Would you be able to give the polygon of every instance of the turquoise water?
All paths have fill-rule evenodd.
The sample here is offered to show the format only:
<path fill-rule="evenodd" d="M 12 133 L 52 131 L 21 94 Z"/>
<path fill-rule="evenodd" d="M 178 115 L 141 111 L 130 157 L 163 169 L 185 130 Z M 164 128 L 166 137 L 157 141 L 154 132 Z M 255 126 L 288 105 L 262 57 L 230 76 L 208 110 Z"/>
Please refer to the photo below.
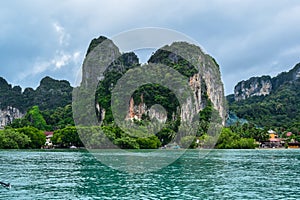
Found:
<path fill-rule="evenodd" d="M 300 199 L 300 150 L 213 150 L 205 158 L 199 158 L 199 152 L 195 150 L 187 151 L 182 157 L 172 164 L 156 172 L 135 174 L 130 174 L 114 170 L 102 164 L 86 151 L 0 151 L 0 181 L 9 182 L 13 185 L 10 190 L 0 187 L 0 199 L 10 200 L 17 199 L 104 199 Z M 161 154 L 171 154 L 173 151 L 162 151 Z M 111 154 L 107 150 L 105 154 Z"/>

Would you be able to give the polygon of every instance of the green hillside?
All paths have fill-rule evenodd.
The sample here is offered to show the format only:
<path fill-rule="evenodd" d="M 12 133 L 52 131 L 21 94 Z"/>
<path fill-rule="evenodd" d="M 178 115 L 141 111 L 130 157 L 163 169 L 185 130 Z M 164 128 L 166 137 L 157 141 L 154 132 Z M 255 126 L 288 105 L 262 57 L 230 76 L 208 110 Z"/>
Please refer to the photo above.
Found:
<path fill-rule="evenodd" d="M 234 101 L 232 95 L 227 97 L 229 104 L 229 110 L 235 113 L 239 117 L 247 120 L 261 127 L 280 128 L 286 129 L 292 127 L 299 127 L 300 121 L 300 79 L 297 79 L 293 81 L 286 81 L 279 86 L 277 82 L 276 86 L 276 90 L 273 90 L 269 95 L 263 96 L 254 96 L 244 100 L 238 101 Z"/>
<path fill-rule="evenodd" d="M 24 113 L 33 106 L 38 106 L 42 110 L 49 110 L 55 109 L 58 107 L 63 107 L 69 104 L 71 104 L 72 100 L 72 91 L 73 89 L 69 82 L 64 80 L 61 81 L 48 77 L 43 78 L 40 82 L 40 85 L 35 90 L 31 88 L 26 88 L 22 93 L 22 89 L 20 86 L 16 86 L 12 87 L 12 85 L 7 83 L 5 79 L 0 77 L 0 106 L 2 110 L 8 106 L 11 106 L 18 109 Z"/>

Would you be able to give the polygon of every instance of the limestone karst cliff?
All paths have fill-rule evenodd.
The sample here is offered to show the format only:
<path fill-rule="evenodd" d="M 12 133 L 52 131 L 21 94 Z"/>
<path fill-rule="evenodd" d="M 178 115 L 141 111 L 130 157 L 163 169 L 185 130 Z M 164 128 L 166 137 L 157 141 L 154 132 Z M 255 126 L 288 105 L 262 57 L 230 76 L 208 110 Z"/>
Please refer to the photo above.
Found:
<path fill-rule="evenodd" d="M 225 116 L 224 93 L 219 67 L 213 58 L 203 52 L 199 47 L 183 42 L 176 42 L 170 45 L 167 45 L 154 52 L 149 59 L 148 63 L 143 66 L 145 68 L 159 64 L 164 69 L 163 65 L 179 72 L 184 78 L 186 85 L 190 88 L 193 99 L 189 99 L 184 104 L 180 105 L 174 93 L 164 85 L 160 86 L 153 84 L 144 86 L 137 88 L 137 92 L 132 96 L 132 100 L 126 102 L 128 109 L 128 113 L 127 118 L 134 118 L 141 119 L 145 113 L 151 118 L 156 118 L 163 122 L 167 119 L 172 120 L 179 118 L 187 121 L 200 112 L 211 101 L 213 106 L 218 112 L 224 123 Z M 125 53 L 121 53 L 116 45 L 110 40 L 104 37 L 100 37 L 91 42 L 85 59 L 83 65 L 83 69 L 81 86 L 86 96 L 90 90 L 93 97 L 84 96 L 94 107 L 90 109 L 92 113 L 85 113 L 88 121 L 96 110 L 98 114 L 98 120 L 106 120 L 111 123 L 113 119 L 111 108 L 111 92 L 114 87 L 120 78 L 130 70 L 143 67 L 139 63 L 138 57 L 132 52 Z M 6 125 L 16 118 L 23 116 L 29 108 L 35 105 L 39 106 L 41 110 L 54 109 L 72 103 L 72 91 L 73 89 L 68 81 L 58 81 L 46 76 L 41 81 L 37 89 L 27 88 L 23 91 L 21 87 L 17 86 L 13 87 L 7 83 L 4 79 L 0 79 L 0 97 L 1 113 L 3 125 Z M 177 79 L 167 74 L 165 78 L 157 71 L 158 75 L 172 86 L 172 81 Z M 162 105 L 167 112 L 160 113 L 150 108 L 156 104 Z M 86 107 L 82 107 L 83 111 L 90 110 Z M 138 79 L 134 75 L 131 80 Z M 193 110 L 189 109 L 192 107 L 196 108 Z M 98 45 L 104 42 L 104 45 Z"/>
<path fill-rule="evenodd" d="M 224 123 L 226 111 L 224 101 L 224 93 L 223 84 L 221 80 L 221 76 L 219 67 L 215 60 L 210 56 L 206 54 L 197 46 L 189 44 L 185 42 L 174 42 L 173 44 L 164 46 L 153 54 L 149 60 L 149 62 L 162 63 L 177 70 L 182 74 L 188 77 L 189 86 L 193 92 L 195 108 L 196 108 L 195 113 L 199 113 L 207 104 L 207 100 L 211 101 L 214 107 L 218 112 Z M 185 117 L 191 115 L 186 113 L 188 110 L 184 108 L 190 105 L 182 105 L 181 110 L 181 119 L 184 119 Z"/>
<path fill-rule="evenodd" d="M 297 127 L 300 119 L 300 102 L 299 97 L 300 93 L 300 63 L 287 72 L 281 72 L 278 76 L 271 78 L 270 76 L 256 77 L 250 78 L 249 80 L 240 82 L 235 88 L 235 94 L 227 96 L 230 112 L 234 114 L 239 118 L 244 119 L 260 127 L 278 127 L 282 128 L 293 127 Z"/>
<path fill-rule="evenodd" d="M 220 117 L 224 124 L 225 116 L 224 91 L 219 68 L 214 59 L 203 52 L 199 47 L 183 42 L 176 42 L 172 44 L 164 46 L 152 54 L 147 64 L 143 65 L 144 68 L 149 68 L 155 64 L 161 64 L 176 70 L 181 74 L 186 77 L 186 83 L 191 89 L 194 101 L 192 99 L 179 107 L 176 97 L 171 95 L 171 91 L 156 85 L 145 85 L 140 88 L 136 88 L 137 92 L 133 96 L 131 100 L 127 102 L 128 112 L 125 118 L 135 118 L 139 119 L 146 113 L 150 113 L 151 106 L 155 104 L 160 104 L 167 109 L 168 120 L 174 118 L 174 114 L 180 114 L 181 120 L 187 120 L 202 110 L 207 105 L 208 101 L 212 102 L 213 107 L 218 111 Z M 118 81 L 128 71 L 132 69 L 140 68 L 137 57 L 133 52 L 121 54 L 118 49 L 111 40 L 103 41 L 100 36 L 100 39 L 94 39 L 91 43 L 85 60 L 84 60 L 81 86 L 92 92 L 97 86 L 96 99 L 96 106 L 98 113 L 98 118 L 101 122 L 103 120 L 109 123 L 113 120 L 112 112 L 110 108 L 110 104 L 111 92 Z M 131 80 L 135 81 L 141 77 L 133 76 Z M 162 77 L 172 82 L 172 78 Z M 143 95 L 144 102 L 141 102 L 141 95 Z M 192 104 L 196 109 L 190 110 Z M 153 114 L 164 119 L 164 116 L 160 116 Z M 96 43 L 101 44 L 97 46 Z M 150 92 L 145 90 L 147 88 Z"/>
<path fill-rule="evenodd" d="M 271 77 L 269 76 L 264 76 L 260 77 L 253 77 L 246 81 L 242 81 L 238 83 L 235 87 L 234 92 L 236 102 L 237 101 L 241 100 L 246 99 L 252 96 L 256 96 L 269 95 L 272 90 L 272 84 Z"/>
<path fill-rule="evenodd" d="M 13 120 L 18 119 L 23 117 L 24 115 L 19 109 L 9 106 L 8 107 L 1 109 L 0 110 L 0 129 L 4 128 L 6 125 L 10 124 Z"/>
<path fill-rule="evenodd" d="M 246 99 L 253 96 L 263 96 L 268 95 L 273 91 L 277 90 L 280 86 L 287 82 L 291 82 L 296 80 L 296 79 L 300 78 L 300 63 L 294 67 L 294 68 L 287 72 L 283 72 L 278 75 L 277 76 L 272 78 L 269 76 L 253 77 L 245 81 L 244 80 L 240 82 L 235 86 L 234 91 L 234 97 L 235 101 L 238 101 Z"/>
<path fill-rule="evenodd" d="M 63 107 L 71 103 L 72 99 L 72 92 L 73 88 L 68 81 L 61 81 L 53 79 L 49 77 L 45 77 L 40 81 L 40 85 L 36 89 L 26 88 L 23 92 L 21 86 L 13 86 L 7 83 L 5 79 L 0 77 L 0 122 L 2 127 L 6 126 L 14 120 L 20 118 L 26 114 L 27 110 L 36 105 L 42 110 L 48 110 L 55 109 L 58 107 Z"/>

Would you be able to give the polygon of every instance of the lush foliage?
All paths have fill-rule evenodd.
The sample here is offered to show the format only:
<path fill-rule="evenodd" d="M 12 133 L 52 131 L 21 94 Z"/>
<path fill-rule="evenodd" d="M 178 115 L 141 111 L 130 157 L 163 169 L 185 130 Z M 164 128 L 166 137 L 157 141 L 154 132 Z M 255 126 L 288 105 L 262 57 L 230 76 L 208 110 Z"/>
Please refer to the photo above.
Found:
<path fill-rule="evenodd" d="M 6 129 L 0 131 L 0 149 L 21 149 L 26 147 L 30 142 L 30 138 L 26 135 L 13 130 L 14 129 Z"/>
<path fill-rule="evenodd" d="M 33 148 L 41 148 L 42 144 L 43 146 L 45 142 L 45 136 L 42 131 L 37 130 L 36 128 L 30 127 L 22 127 L 24 128 L 16 129 L 8 128 L 0 131 L 0 149 L 12 149 Z"/>
<path fill-rule="evenodd" d="M 257 128 L 252 124 L 240 124 L 238 123 L 231 126 L 222 128 L 220 133 L 213 135 L 206 133 L 202 133 L 201 135 L 193 136 L 186 136 L 181 138 L 180 143 L 181 146 L 187 148 L 208 148 L 229 149 L 252 149 L 258 147 L 258 142 L 263 142 L 268 140 L 269 136 L 267 130 L 262 130 L 264 129 Z"/>
<path fill-rule="evenodd" d="M 76 127 L 65 127 L 67 128 L 56 130 L 54 133 L 52 140 L 52 142 L 60 147 L 69 147 L 74 145 L 74 146 L 78 147 L 82 147 L 83 145 L 78 134 Z"/>
<path fill-rule="evenodd" d="M 15 128 L 20 128 L 28 126 L 31 126 L 41 130 L 54 131 L 52 130 L 62 129 L 66 127 L 67 126 L 74 126 L 74 123 L 72 111 L 72 105 L 68 105 L 64 107 L 57 107 L 56 109 L 52 110 L 47 110 L 41 111 L 38 106 L 34 106 L 28 110 L 27 114 L 23 117 L 24 118 L 14 120 L 12 124 L 9 125 L 10 127 Z"/>
<path fill-rule="evenodd" d="M 139 132 L 127 134 L 128 133 L 126 133 L 118 127 L 113 125 L 108 125 L 110 126 L 105 126 L 101 127 L 102 130 L 106 137 L 109 138 L 110 142 L 111 142 L 121 148 L 136 149 L 155 149 L 160 147 L 161 143 L 159 139 L 156 135 L 152 134 L 153 135 L 146 135 L 142 132 L 138 133 Z M 134 135 L 138 136 L 140 137 L 135 137 Z"/>
<path fill-rule="evenodd" d="M 223 128 L 223 129 L 220 135 L 216 144 L 216 148 L 225 149 L 252 149 L 258 146 L 255 142 L 255 139 L 251 138 L 245 138 L 240 135 L 240 134 L 233 132 L 232 131 L 230 128 Z"/>
<path fill-rule="evenodd" d="M 14 120 L 12 124 L 10 124 L 10 127 L 15 128 L 19 128 L 29 126 L 31 126 L 41 130 L 46 130 L 50 127 L 48 127 L 44 118 L 38 106 L 34 106 L 30 109 L 29 109 L 27 113 L 23 118 Z"/>
<path fill-rule="evenodd" d="M 133 95 L 134 101 L 137 105 L 141 102 L 141 96 L 143 96 L 143 100 L 146 106 L 149 108 L 153 105 L 158 104 L 162 106 L 166 109 L 167 113 L 167 118 L 169 121 L 172 120 L 172 115 L 176 113 L 179 105 L 179 103 L 174 93 L 169 89 L 165 87 L 158 84 L 147 84 L 140 87 L 135 91 Z"/>
<path fill-rule="evenodd" d="M 195 148 L 196 146 L 196 137 L 194 136 L 185 136 L 181 138 L 180 143 L 181 147 L 186 148 Z"/>
<path fill-rule="evenodd" d="M 72 109 L 72 105 L 70 104 L 63 107 L 58 107 L 55 109 L 51 109 L 53 110 L 48 109 L 43 111 L 41 111 L 41 113 L 47 124 L 49 130 L 53 130 L 62 129 L 68 126 L 74 126 L 74 123 Z"/>
<path fill-rule="evenodd" d="M 187 60 L 176 54 L 163 49 L 159 49 L 152 55 L 148 61 L 150 63 L 160 63 L 173 68 L 179 72 L 183 75 L 187 77 L 191 77 L 192 76 L 199 71 L 190 63 Z"/>
<path fill-rule="evenodd" d="M 300 92 L 300 79 L 292 82 L 287 82 L 279 87 L 279 88 L 269 95 L 265 96 L 253 97 L 241 101 L 235 102 L 230 103 L 230 110 L 236 113 L 238 117 L 246 119 L 251 122 L 261 127 L 271 128 L 280 127 L 287 129 L 297 126 L 300 120 L 300 98 L 299 100 Z"/>
<path fill-rule="evenodd" d="M 70 126 L 63 129 L 56 130 L 52 139 L 53 143 L 58 146 L 63 148 L 72 146 L 73 145 L 79 147 L 83 146 L 82 140 L 86 147 L 91 149 L 112 148 L 116 148 L 116 147 L 128 149 L 156 149 L 160 147 L 161 143 L 159 139 L 154 135 L 147 137 L 135 137 L 131 135 L 127 134 L 118 127 L 116 126 L 91 127 L 78 127 Z"/>
<path fill-rule="evenodd" d="M 257 86 L 256 90 L 258 91 L 262 88 L 262 83 L 267 81 L 270 85 L 271 94 L 264 96 L 253 96 L 246 99 L 247 100 L 234 101 L 233 95 L 226 96 L 228 101 L 231 114 L 236 114 L 240 119 L 248 121 L 255 124 L 260 127 L 275 129 L 281 133 L 289 130 L 293 130 L 296 132 L 300 131 L 298 124 L 300 120 L 300 81 L 299 77 L 300 63 L 298 63 L 295 67 L 287 72 L 283 72 L 272 78 L 270 76 L 254 77 L 250 78 L 249 80 L 240 82 L 236 87 L 237 93 L 242 93 L 245 88 L 256 85 Z"/>
<path fill-rule="evenodd" d="M 2 109 L 8 107 L 6 106 L 11 106 L 18 109 L 22 112 L 26 112 L 30 108 L 37 105 L 42 110 L 50 109 L 55 109 L 58 107 L 63 107 L 71 103 L 72 99 L 72 91 L 73 89 L 68 81 L 61 81 L 55 80 L 49 77 L 46 77 L 41 80 L 39 87 L 35 90 L 31 88 L 26 88 L 22 93 L 22 87 L 18 86 L 13 87 L 9 84 L 4 79 L 0 77 L 0 103 L 1 101 L 0 108 Z"/>
<path fill-rule="evenodd" d="M 26 121 L 27 119 L 29 123 L 33 125 L 32 126 L 38 129 L 42 130 L 46 130 L 47 129 L 46 125 L 47 126 L 46 122 L 43 116 L 40 111 L 38 106 L 33 106 L 27 113 L 25 117 Z"/>
<path fill-rule="evenodd" d="M 45 143 L 46 139 L 46 137 L 43 131 L 38 130 L 37 128 L 31 127 L 25 127 L 21 128 L 15 129 L 16 132 L 23 134 L 29 137 L 30 141 L 25 147 L 27 148 L 38 149 L 42 147 Z"/>
<path fill-rule="evenodd" d="M 23 99 L 24 101 L 22 94 L 22 88 L 18 86 L 13 87 L 9 84 L 8 84 L 6 80 L 1 77 L 0 78 L 0 109 L 7 108 L 5 107 L 12 106 L 17 108 L 21 108 L 19 109 L 22 110 L 24 102 Z"/>

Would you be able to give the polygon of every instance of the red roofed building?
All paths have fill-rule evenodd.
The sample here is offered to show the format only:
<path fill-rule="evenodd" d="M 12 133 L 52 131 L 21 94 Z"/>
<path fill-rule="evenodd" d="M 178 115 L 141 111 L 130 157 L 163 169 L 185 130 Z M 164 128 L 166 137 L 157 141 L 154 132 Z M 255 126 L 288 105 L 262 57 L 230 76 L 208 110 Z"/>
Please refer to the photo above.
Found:
<path fill-rule="evenodd" d="M 53 144 L 51 140 L 51 139 L 53 136 L 54 132 L 44 132 L 44 133 L 46 137 L 46 141 L 44 147 L 44 148 L 49 149 L 49 148 L 53 148 Z"/>
<path fill-rule="evenodd" d="M 278 135 L 275 131 L 271 130 L 268 131 L 269 136 L 269 140 L 263 143 L 262 146 L 264 148 L 278 148 L 283 147 L 284 142 L 280 137 L 279 139 Z"/>
<path fill-rule="evenodd" d="M 44 133 L 46 136 L 46 138 L 50 138 L 53 137 L 53 133 L 55 132 L 44 132 Z"/>

